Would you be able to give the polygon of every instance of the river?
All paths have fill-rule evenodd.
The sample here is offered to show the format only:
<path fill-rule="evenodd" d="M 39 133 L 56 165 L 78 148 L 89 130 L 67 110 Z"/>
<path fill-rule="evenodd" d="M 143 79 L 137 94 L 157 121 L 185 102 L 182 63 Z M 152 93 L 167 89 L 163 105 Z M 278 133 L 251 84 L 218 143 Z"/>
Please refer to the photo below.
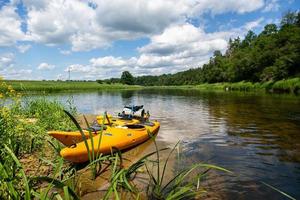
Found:
<path fill-rule="evenodd" d="M 209 186 L 214 193 L 213 198 L 230 199 L 286 199 L 282 195 L 266 186 L 262 182 L 267 183 L 298 199 L 300 195 L 300 97 L 289 95 L 244 93 L 236 92 L 203 92 L 192 90 L 137 90 L 135 91 L 106 91 L 47 95 L 47 98 L 56 99 L 64 103 L 71 98 L 80 113 L 87 114 L 102 114 L 105 110 L 114 115 L 121 111 L 123 105 L 131 104 L 144 105 L 146 109 L 150 111 L 151 119 L 158 120 L 161 124 L 161 128 L 157 137 L 157 141 L 171 147 L 179 140 L 182 153 L 180 164 L 175 169 L 184 167 L 199 162 L 204 162 L 220 166 L 232 171 L 233 175 L 221 172 L 215 172 L 210 175 Z"/>

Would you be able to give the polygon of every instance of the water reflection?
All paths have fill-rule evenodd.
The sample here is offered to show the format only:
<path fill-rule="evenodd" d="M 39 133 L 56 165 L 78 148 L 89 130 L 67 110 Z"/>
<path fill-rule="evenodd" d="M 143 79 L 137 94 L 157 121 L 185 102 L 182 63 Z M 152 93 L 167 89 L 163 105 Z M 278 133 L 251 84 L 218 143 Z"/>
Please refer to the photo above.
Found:
<path fill-rule="evenodd" d="M 262 185 L 259 181 L 264 181 L 277 187 L 295 197 L 300 198 L 300 150 L 300 98 L 295 96 L 279 95 L 261 95 L 248 93 L 202 92 L 191 90 L 141 90 L 137 91 L 105 91 L 92 93 L 56 94 L 48 98 L 56 98 L 63 102 L 72 97 L 80 113 L 99 114 L 107 110 L 113 114 L 118 113 L 124 104 L 144 104 L 150 111 L 152 118 L 161 121 L 161 128 L 157 140 L 165 145 L 172 146 L 180 139 L 183 143 L 183 154 L 186 159 L 182 162 L 187 165 L 201 161 L 205 161 L 225 167 L 235 172 L 235 177 L 217 173 L 212 174 L 211 184 L 216 191 L 207 194 L 218 198 L 237 199 L 262 199 L 269 198 L 281 200 L 282 196 Z"/>

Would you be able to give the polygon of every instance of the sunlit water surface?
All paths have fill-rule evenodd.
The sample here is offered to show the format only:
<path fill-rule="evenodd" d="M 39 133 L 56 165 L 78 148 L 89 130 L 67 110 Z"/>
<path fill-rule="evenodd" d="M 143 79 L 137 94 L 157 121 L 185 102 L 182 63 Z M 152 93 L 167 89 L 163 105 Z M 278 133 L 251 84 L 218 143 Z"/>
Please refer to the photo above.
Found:
<path fill-rule="evenodd" d="M 158 120 L 162 125 L 156 140 L 171 147 L 180 140 L 183 154 L 180 166 L 175 167 L 188 166 L 197 162 L 204 162 L 221 166 L 232 171 L 233 175 L 218 172 L 212 174 L 210 184 L 213 189 L 216 198 L 229 199 L 284 199 L 285 197 L 262 184 L 262 182 L 268 183 L 298 199 L 300 195 L 300 97 L 287 95 L 278 95 L 245 93 L 207 92 L 171 90 L 143 90 L 139 91 L 123 91 L 62 94 L 47 95 L 47 98 L 56 99 L 64 103 L 72 99 L 79 112 L 85 114 L 101 114 L 105 111 L 115 115 L 121 111 L 123 105 L 131 104 L 144 105 L 146 109 L 150 111 L 151 118 Z"/>

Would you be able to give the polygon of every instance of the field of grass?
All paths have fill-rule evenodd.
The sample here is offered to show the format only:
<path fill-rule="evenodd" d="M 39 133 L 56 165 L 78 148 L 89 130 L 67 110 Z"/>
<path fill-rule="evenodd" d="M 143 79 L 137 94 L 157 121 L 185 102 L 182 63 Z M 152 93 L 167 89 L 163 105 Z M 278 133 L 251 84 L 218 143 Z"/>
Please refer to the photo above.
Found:
<path fill-rule="evenodd" d="M 120 84 L 100 84 L 94 81 L 61 81 L 26 81 L 8 80 L 4 80 L 7 84 L 12 86 L 16 91 L 25 92 L 37 91 L 54 92 L 73 91 L 82 90 L 80 91 L 93 90 L 106 90 L 127 89 L 138 89 L 141 87 L 139 86 L 131 86 Z M 0 87 L 0 91 L 6 89 Z"/>
<path fill-rule="evenodd" d="M 26 92 L 53 92 L 76 91 L 84 91 L 107 90 L 125 90 L 148 89 L 193 89 L 211 91 L 242 91 L 275 92 L 295 93 L 296 94 L 300 92 L 300 78 L 292 78 L 290 79 L 282 80 L 275 82 L 270 81 L 261 83 L 255 83 L 243 81 L 234 83 L 216 83 L 208 84 L 208 83 L 196 85 L 169 86 L 142 86 L 134 85 L 112 84 L 100 84 L 94 81 L 70 81 L 72 82 L 64 81 L 27 81 L 5 80 L 4 82 L 13 87 L 15 91 Z M 4 92 L 6 90 L 0 85 L 0 91 Z"/>

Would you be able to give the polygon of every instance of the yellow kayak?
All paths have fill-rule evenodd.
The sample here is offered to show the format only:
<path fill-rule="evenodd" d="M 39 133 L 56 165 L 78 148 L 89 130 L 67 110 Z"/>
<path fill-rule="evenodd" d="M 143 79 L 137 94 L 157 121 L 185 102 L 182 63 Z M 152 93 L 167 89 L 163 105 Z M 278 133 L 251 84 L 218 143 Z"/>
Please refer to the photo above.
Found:
<path fill-rule="evenodd" d="M 107 115 L 107 116 L 103 122 L 103 115 L 100 115 L 96 117 L 96 120 L 98 124 L 103 124 L 104 121 L 104 125 L 120 125 L 133 124 L 140 123 L 140 120 L 134 118 L 130 119 L 117 118 L 110 116 L 112 115 Z"/>
<path fill-rule="evenodd" d="M 66 146 L 70 146 L 77 143 L 82 142 L 83 140 L 81 133 L 78 131 L 48 131 L 48 134 L 59 141 Z M 87 139 L 89 139 L 89 131 L 85 130 L 83 130 L 83 132 Z M 97 134 L 91 130 L 92 136 L 94 136 Z"/>
<path fill-rule="evenodd" d="M 160 126 L 159 122 L 148 122 L 150 123 L 138 124 L 132 124 L 121 126 L 112 126 L 103 131 L 101 135 L 99 134 L 93 137 L 93 149 L 92 147 L 91 139 L 88 139 L 87 141 L 89 148 L 90 153 L 94 150 L 95 153 L 110 154 L 114 147 L 120 150 L 125 150 L 131 148 L 140 144 L 146 141 L 150 138 L 148 131 L 153 135 L 157 134 Z M 65 159 L 72 162 L 76 163 L 80 163 L 85 162 L 89 160 L 88 155 L 88 151 L 85 145 L 84 141 L 76 144 L 65 148 L 61 150 L 60 155 Z M 97 149 L 97 145 L 101 139 L 100 147 L 101 148 Z"/>
<path fill-rule="evenodd" d="M 48 134 L 59 141 L 66 146 L 70 146 L 79 142 L 83 141 L 82 134 L 78 131 L 72 131 L 74 132 L 66 131 L 48 131 Z M 123 126 L 127 125 L 140 123 L 140 121 L 136 119 L 126 120 L 125 119 L 113 118 L 111 116 L 107 116 L 109 117 L 109 122 L 106 118 L 104 124 L 107 130 L 111 127 L 116 126 Z M 91 132 L 93 137 L 94 136 L 98 134 L 97 133 L 101 130 L 99 126 L 95 128 L 92 127 Z M 103 122 L 103 116 L 99 116 L 97 118 L 97 122 L 100 124 L 104 123 Z M 89 131 L 85 130 L 83 130 L 83 132 L 86 138 L 89 139 Z"/>

